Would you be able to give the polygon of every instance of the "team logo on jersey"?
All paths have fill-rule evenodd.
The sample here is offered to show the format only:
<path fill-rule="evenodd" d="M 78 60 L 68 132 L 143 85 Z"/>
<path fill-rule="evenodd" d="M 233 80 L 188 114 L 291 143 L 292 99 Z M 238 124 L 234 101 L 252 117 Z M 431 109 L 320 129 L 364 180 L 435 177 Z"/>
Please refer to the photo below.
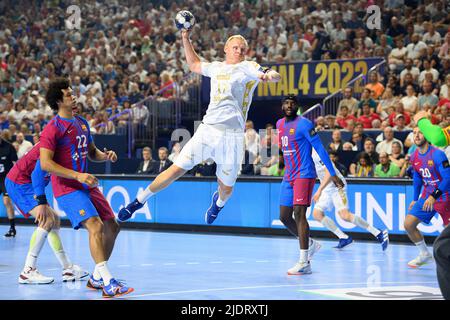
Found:
<path fill-rule="evenodd" d="M 84 209 L 80 209 L 82 210 L 79 210 L 79 214 L 82 216 L 85 216 L 86 213 Z"/>
<path fill-rule="evenodd" d="M 433 165 L 434 167 L 434 163 L 433 160 L 428 160 L 428 166 L 432 167 Z"/>
<path fill-rule="evenodd" d="M 82 124 L 81 126 L 82 130 L 87 131 L 87 129 L 86 125 Z"/>
<path fill-rule="evenodd" d="M 295 133 L 295 129 L 293 128 L 292 127 L 289 131 L 289 134 L 292 135 Z"/>

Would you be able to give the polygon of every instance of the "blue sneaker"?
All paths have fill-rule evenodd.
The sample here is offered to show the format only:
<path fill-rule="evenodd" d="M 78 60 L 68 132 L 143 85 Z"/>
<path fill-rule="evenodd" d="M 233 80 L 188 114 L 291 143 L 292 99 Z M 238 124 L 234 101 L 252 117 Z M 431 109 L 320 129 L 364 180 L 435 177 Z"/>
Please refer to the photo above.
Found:
<path fill-rule="evenodd" d="M 386 228 L 384 231 L 380 231 L 380 232 L 377 236 L 377 240 L 381 243 L 382 249 L 384 252 L 387 248 L 389 243 L 389 238 L 388 231 Z"/>
<path fill-rule="evenodd" d="M 134 291 L 134 289 L 129 287 L 124 286 L 124 285 L 113 278 L 108 286 L 103 286 L 103 291 L 102 296 L 105 298 L 109 298 L 116 297 L 128 294 Z"/>
<path fill-rule="evenodd" d="M 351 236 L 347 236 L 349 237 L 346 239 L 339 239 L 339 243 L 338 244 L 335 248 L 339 249 L 343 249 L 345 247 L 349 245 L 353 242 L 353 240 Z"/>
<path fill-rule="evenodd" d="M 217 217 L 219 213 L 223 208 L 224 207 L 221 207 L 217 206 L 216 202 L 217 202 L 219 195 L 220 194 L 216 191 L 213 195 L 212 200 L 211 206 L 210 206 L 205 215 L 205 222 L 208 224 L 212 224 Z"/>
<path fill-rule="evenodd" d="M 118 219 L 123 222 L 131 218 L 134 212 L 143 207 L 144 204 L 140 203 L 136 198 L 134 201 L 129 204 L 125 207 L 120 210 L 118 215 Z"/>
<path fill-rule="evenodd" d="M 86 287 L 93 290 L 99 290 L 103 289 L 104 283 L 103 284 L 103 280 L 101 277 L 99 280 L 95 280 L 93 276 L 92 274 L 88 279 Z"/>

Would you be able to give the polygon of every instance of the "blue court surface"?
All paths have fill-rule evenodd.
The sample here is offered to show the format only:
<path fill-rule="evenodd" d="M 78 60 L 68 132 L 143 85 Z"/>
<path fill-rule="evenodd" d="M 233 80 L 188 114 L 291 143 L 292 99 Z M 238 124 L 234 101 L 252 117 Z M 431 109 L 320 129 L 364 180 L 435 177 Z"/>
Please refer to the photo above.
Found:
<path fill-rule="evenodd" d="M 338 243 L 334 239 L 320 240 L 322 248 L 314 257 L 312 263 L 312 274 L 301 276 L 287 276 L 287 270 L 294 265 L 299 257 L 297 239 L 285 237 L 221 235 L 210 234 L 122 230 L 118 238 L 114 252 L 109 262 L 110 269 L 115 277 L 126 281 L 128 285 L 135 288 L 135 293 L 117 299 L 222 300 L 248 299 L 252 300 L 367 299 L 441 299 L 433 262 L 419 269 L 410 269 L 406 263 L 417 256 L 418 252 L 414 245 L 392 243 L 384 254 L 379 243 L 358 241 L 341 251 L 332 247 Z M 86 282 L 62 283 L 60 267 L 49 246 L 45 245 L 38 262 L 38 268 L 42 274 L 55 277 L 55 283 L 48 285 L 21 285 L 16 281 L 24 264 L 30 237 L 35 228 L 28 226 L 18 226 L 18 236 L 14 239 L 0 238 L 0 294 L 0 299 L 26 300 L 31 299 L 101 299 L 101 292 L 91 291 L 85 287 Z M 88 248 L 88 233 L 84 230 L 75 231 L 63 227 L 61 234 L 66 251 L 74 262 L 92 272 L 93 265 Z M 1 235 L 7 231 L 7 225 L 0 227 Z"/>

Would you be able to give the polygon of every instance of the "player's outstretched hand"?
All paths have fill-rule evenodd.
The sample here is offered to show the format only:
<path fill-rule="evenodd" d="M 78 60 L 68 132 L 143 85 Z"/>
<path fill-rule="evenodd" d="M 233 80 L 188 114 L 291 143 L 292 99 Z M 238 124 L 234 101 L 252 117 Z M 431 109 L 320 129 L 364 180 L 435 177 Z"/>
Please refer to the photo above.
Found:
<path fill-rule="evenodd" d="M 431 118 L 431 110 L 427 111 L 419 111 L 414 117 L 414 122 L 417 124 L 420 119 L 425 118 Z"/>
<path fill-rule="evenodd" d="M 115 162 L 117 161 L 117 156 L 115 152 L 111 150 L 107 150 L 105 147 L 103 152 L 104 152 L 106 156 L 106 161 L 110 161 L 114 163 Z"/>
<path fill-rule="evenodd" d="M 432 211 L 433 209 L 434 204 L 436 200 L 435 198 L 430 195 L 424 203 L 423 208 L 424 211 Z"/>
<path fill-rule="evenodd" d="M 336 186 L 337 187 L 340 189 L 344 187 L 344 184 L 342 180 L 337 176 L 333 176 L 332 178 L 331 176 L 332 181 Z"/>
<path fill-rule="evenodd" d="M 181 32 L 182 38 L 189 38 L 190 30 L 184 29 L 182 29 Z"/>
<path fill-rule="evenodd" d="M 96 187 L 98 184 L 98 180 L 94 175 L 87 173 L 79 173 L 79 174 L 77 177 L 77 181 L 80 181 L 78 182 L 86 184 L 91 187 Z"/>

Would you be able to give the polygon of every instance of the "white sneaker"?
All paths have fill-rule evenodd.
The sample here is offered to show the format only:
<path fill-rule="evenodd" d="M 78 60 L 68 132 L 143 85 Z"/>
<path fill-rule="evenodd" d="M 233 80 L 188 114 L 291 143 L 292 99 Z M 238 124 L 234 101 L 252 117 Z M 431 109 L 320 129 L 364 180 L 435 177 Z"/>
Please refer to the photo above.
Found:
<path fill-rule="evenodd" d="M 89 272 L 88 272 L 84 270 L 79 266 L 74 264 L 70 267 L 63 270 L 62 276 L 62 280 L 63 282 L 76 281 L 81 280 L 89 276 Z"/>
<path fill-rule="evenodd" d="M 432 259 L 432 255 L 429 253 L 425 254 L 420 254 L 414 259 L 409 262 L 408 261 L 408 266 L 412 268 L 418 268 L 426 264 Z"/>
<path fill-rule="evenodd" d="M 317 241 L 311 238 L 310 237 L 310 242 L 309 246 L 308 253 L 309 260 L 311 260 L 313 256 L 316 252 L 320 250 L 321 246 L 320 242 Z"/>
<path fill-rule="evenodd" d="M 295 266 L 288 270 L 288 275 L 297 275 L 310 274 L 312 273 L 310 261 L 306 262 L 308 263 L 300 262 L 301 261 L 297 262 Z"/>
<path fill-rule="evenodd" d="M 23 270 L 18 279 L 19 284 L 49 284 L 55 281 L 52 277 L 47 277 L 39 273 L 39 271 L 35 268 L 30 268 L 27 270 Z"/>

